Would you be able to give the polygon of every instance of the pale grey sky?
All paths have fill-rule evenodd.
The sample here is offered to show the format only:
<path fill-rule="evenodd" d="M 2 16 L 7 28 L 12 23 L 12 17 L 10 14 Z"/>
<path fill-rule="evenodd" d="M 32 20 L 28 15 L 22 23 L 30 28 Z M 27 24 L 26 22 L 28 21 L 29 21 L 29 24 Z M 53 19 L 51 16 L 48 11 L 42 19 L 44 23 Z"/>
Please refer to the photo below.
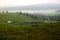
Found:
<path fill-rule="evenodd" d="M 27 5 L 40 4 L 44 4 L 47 3 L 45 4 L 50 3 L 54 3 L 59 4 L 60 2 L 60 0 L 0 0 L 0 7 L 4 7 L 15 6 L 23 6 Z"/>

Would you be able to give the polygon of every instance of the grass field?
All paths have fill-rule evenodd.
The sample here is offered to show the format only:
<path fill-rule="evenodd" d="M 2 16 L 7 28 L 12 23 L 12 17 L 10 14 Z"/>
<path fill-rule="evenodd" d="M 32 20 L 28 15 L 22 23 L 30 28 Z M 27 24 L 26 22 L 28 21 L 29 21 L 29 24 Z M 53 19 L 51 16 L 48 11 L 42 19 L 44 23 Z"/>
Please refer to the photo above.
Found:
<path fill-rule="evenodd" d="M 34 20 L 36 19 L 25 16 L 17 14 L 12 13 L 6 14 L 4 14 L 0 13 L 0 40 L 60 40 L 60 23 L 50 24 L 35 24 L 25 25 L 21 25 L 20 23 L 27 22 L 36 21 L 40 21 L 38 20 Z M 11 20 L 15 23 L 9 24 L 7 23 L 8 20 Z"/>

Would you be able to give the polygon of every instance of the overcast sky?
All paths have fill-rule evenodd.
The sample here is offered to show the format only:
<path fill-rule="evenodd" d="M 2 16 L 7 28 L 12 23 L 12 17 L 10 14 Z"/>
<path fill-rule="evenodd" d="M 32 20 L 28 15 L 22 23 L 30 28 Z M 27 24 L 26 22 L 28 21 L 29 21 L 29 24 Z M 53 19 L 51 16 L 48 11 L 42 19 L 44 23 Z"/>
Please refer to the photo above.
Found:
<path fill-rule="evenodd" d="M 59 4 L 60 2 L 60 0 L 0 0 L 0 7 L 4 7 L 17 6 L 23 6 L 27 5 L 40 4 L 44 4 L 47 3 L 45 4 L 50 3 L 54 3 Z"/>

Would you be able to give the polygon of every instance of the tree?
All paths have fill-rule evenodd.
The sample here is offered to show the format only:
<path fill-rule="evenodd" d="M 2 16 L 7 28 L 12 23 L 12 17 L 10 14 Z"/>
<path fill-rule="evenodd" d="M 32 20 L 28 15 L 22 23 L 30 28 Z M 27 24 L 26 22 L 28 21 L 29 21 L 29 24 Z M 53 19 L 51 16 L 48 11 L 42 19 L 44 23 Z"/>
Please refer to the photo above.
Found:
<path fill-rule="evenodd" d="M 18 13 L 22 15 L 23 14 L 21 11 Z"/>
<path fill-rule="evenodd" d="M 8 11 L 5 12 L 8 13 Z"/>

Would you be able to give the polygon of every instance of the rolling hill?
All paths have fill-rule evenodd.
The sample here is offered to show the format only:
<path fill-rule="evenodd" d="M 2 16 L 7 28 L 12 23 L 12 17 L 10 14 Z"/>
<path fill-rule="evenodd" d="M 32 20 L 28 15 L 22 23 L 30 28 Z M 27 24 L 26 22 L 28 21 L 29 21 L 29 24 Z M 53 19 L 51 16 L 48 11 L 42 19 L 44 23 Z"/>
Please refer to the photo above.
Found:
<path fill-rule="evenodd" d="M 0 40 L 60 40 L 60 23 L 53 24 L 53 23 L 52 24 L 31 24 L 31 25 L 20 25 L 20 23 L 22 23 L 22 22 L 30 22 L 33 21 L 34 22 L 34 21 L 41 21 L 41 19 L 38 20 L 34 18 L 33 16 L 31 17 L 26 14 L 21 14 L 22 13 L 18 14 L 18 13 L 0 13 Z M 12 24 L 8 24 L 7 21 L 12 21 L 13 23 Z M 41 16 L 42 16 L 42 15 Z M 40 17 L 39 17 L 40 18 Z M 42 17 L 41 18 L 42 18 Z M 43 21 L 43 20 L 42 20 Z M 14 25 L 15 24 L 15 25 Z M 16 25 L 17 24 L 17 25 Z"/>
<path fill-rule="evenodd" d="M 7 21 L 12 21 L 14 25 L 15 24 L 18 24 L 26 22 L 38 22 L 42 21 L 42 20 L 34 18 L 32 15 L 32 17 L 24 15 L 17 13 L 0 13 L 0 22 L 1 24 L 6 23 L 7 25 Z"/>

